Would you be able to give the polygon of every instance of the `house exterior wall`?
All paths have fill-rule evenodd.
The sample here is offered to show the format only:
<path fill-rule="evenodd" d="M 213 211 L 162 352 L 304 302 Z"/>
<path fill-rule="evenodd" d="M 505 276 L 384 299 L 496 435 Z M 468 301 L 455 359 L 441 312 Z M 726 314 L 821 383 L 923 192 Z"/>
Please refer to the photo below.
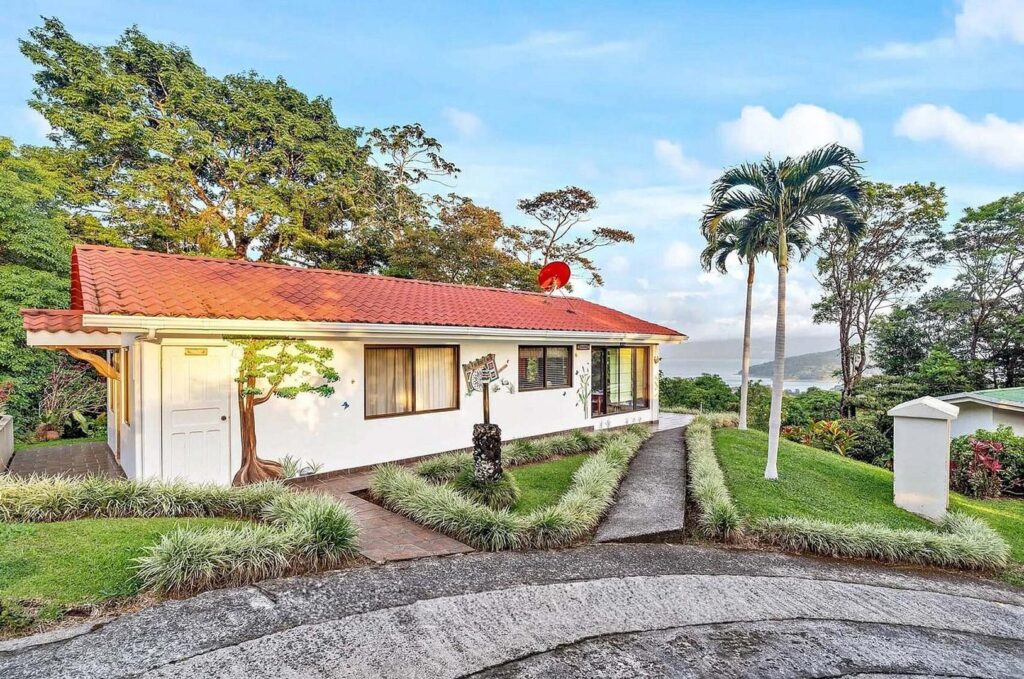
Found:
<path fill-rule="evenodd" d="M 500 375 L 515 385 L 515 394 L 504 389 L 491 393 L 491 421 L 501 427 L 505 440 L 580 428 L 611 428 L 658 419 L 657 345 L 651 345 L 650 383 L 650 407 L 645 410 L 591 418 L 589 392 L 580 394 L 581 375 L 590 371 L 591 351 L 562 338 L 543 342 L 487 339 L 426 340 L 422 341 L 372 339 L 314 340 L 314 344 L 333 350 L 332 364 L 340 375 L 332 398 L 303 393 L 293 400 L 275 398 L 256 408 L 258 452 L 264 459 L 279 459 L 287 455 L 322 465 L 322 473 L 417 457 L 471 446 L 472 425 L 482 421 L 482 393 L 467 394 L 461 364 L 493 352 L 499 368 L 508 365 Z M 459 409 L 370 419 L 364 417 L 364 347 L 382 345 L 453 344 L 459 346 Z M 161 476 L 162 414 L 160 382 L 166 369 L 161 358 L 161 347 L 171 343 L 192 346 L 222 346 L 230 344 L 218 337 L 137 342 L 135 429 L 135 475 L 142 477 Z M 571 387 L 536 391 L 518 391 L 518 348 L 522 345 L 573 345 L 573 377 Z M 225 386 L 231 396 L 227 422 L 232 460 L 241 448 L 236 385 L 229 381 Z M 232 346 L 230 376 L 236 373 L 242 350 Z"/>
<path fill-rule="evenodd" d="M 953 420 L 951 433 L 953 437 L 972 434 L 980 429 L 990 430 L 994 428 L 993 410 L 992 406 L 971 402 L 957 403 L 960 410 L 957 419 Z"/>
<path fill-rule="evenodd" d="M 1003 426 L 1010 426 L 1016 435 L 1024 435 L 1024 413 L 1016 411 L 997 408 L 993 408 L 993 415 L 994 424 L 996 427 Z"/>

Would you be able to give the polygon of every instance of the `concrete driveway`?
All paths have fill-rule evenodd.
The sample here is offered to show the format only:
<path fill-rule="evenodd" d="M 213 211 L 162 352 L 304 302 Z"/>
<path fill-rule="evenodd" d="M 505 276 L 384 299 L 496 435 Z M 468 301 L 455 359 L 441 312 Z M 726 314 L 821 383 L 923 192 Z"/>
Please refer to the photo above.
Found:
<path fill-rule="evenodd" d="M 456 555 L 269 582 L 253 587 L 219 591 L 162 605 L 60 638 L 53 636 L 0 644 L 0 677 L 456 677 L 477 673 L 487 676 L 844 676 L 861 674 L 1017 677 L 1024 675 L 1024 593 L 985 582 L 781 555 L 676 545 L 603 545 L 562 551 Z"/>

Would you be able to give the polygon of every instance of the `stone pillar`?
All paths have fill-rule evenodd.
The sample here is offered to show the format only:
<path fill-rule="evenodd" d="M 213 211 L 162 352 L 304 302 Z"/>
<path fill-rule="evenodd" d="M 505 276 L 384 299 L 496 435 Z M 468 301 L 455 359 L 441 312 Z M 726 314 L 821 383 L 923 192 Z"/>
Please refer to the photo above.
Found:
<path fill-rule="evenodd" d="M 474 474 L 475 480 L 479 482 L 495 481 L 502 476 L 501 453 L 501 430 L 497 424 L 474 424 L 472 438 L 473 442 Z"/>
<path fill-rule="evenodd" d="M 956 406 L 927 396 L 898 405 L 886 413 L 894 418 L 894 501 L 896 505 L 914 513 L 936 521 L 943 519 L 948 506 L 949 484 L 949 455 L 951 435 L 951 423 L 957 416 L 960 409 Z"/>

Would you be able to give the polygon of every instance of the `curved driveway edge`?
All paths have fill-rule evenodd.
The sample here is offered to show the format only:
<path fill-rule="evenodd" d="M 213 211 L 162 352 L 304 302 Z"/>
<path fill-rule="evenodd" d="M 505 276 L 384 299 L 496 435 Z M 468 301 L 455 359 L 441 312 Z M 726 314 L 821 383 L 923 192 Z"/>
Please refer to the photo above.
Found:
<path fill-rule="evenodd" d="M 957 649 L 989 649 L 996 669 L 1024 656 L 1024 592 L 968 578 L 953 578 L 775 554 L 675 545 L 606 545 L 559 551 L 477 554 L 431 559 L 267 582 L 260 586 L 212 592 L 187 600 L 169 602 L 110 622 L 67 639 L 33 645 L 34 639 L 0 645 L 0 675 L 6 678 L 54 676 L 85 677 L 218 675 L 223 676 L 333 676 L 455 676 L 486 670 L 519 673 L 553 667 L 586 644 L 603 643 L 605 648 L 636 649 L 631 656 L 640 663 L 650 634 L 681 630 L 663 648 L 697 649 L 712 646 L 711 626 L 739 625 L 743 639 L 757 632 L 765 643 L 748 642 L 749 658 L 785 645 L 786 634 L 800 636 L 798 625 L 812 620 L 854 626 L 867 649 L 958 639 Z M 827 654 L 827 638 L 815 642 Z"/>

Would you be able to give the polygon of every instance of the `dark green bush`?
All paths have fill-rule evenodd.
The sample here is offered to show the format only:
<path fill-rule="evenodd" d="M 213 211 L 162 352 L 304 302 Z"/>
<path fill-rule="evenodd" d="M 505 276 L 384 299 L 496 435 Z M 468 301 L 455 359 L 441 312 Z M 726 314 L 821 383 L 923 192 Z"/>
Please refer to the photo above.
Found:
<path fill-rule="evenodd" d="M 505 509 L 513 506 L 518 500 L 521 494 L 517 483 L 513 475 L 506 471 L 497 480 L 482 482 L 475 480 L 473 468 L 464 469 L 453 479 L 452 484 L 455 489 L 469 500 L 483 504 L 495 510 Z"/>
<path fill-rule="evenodd" d="M 660 404 L 665 407 L 698 409 L 706 411 L 735 411 L 738 407 L 738 395 L 734 389 L 725 383 L 719 375 L 704 374 L 695 378 L 661 377 L 659 387 Z"/>
<path fill-rule="evenodd" d="M 855 439 L 847 449 L 846 455 L 851 458 L 885 467 L 885 460 L 891 455 L 892 449 L 889 439 L 870 421 L 851 419 L 843 419 L 841 423 L 843 427 L 855 435 Z"/>

